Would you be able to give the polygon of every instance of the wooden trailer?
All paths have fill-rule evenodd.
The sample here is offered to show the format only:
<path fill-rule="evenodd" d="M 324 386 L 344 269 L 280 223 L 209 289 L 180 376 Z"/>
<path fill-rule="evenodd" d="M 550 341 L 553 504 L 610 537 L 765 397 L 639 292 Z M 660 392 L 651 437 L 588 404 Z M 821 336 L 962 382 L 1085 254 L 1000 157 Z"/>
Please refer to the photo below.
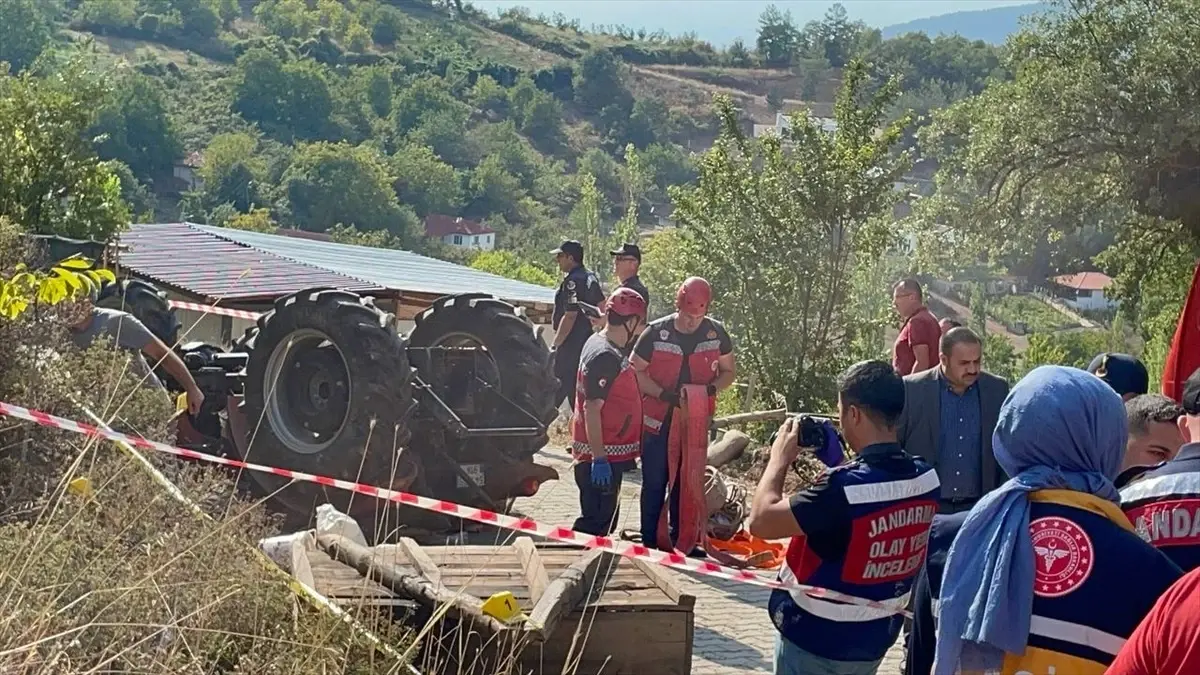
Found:
<path fill-rule="evenodd" d="M 505 546 L 420 546 L 413 539 L 367 548 L 337 535 L 323 535 L 318 538 L 319 550 L 307 553 L 316 590 L 346 607 L 378 608 L 385 611 L 412 602 L 417 608 L 406 621 L 424 632 L 418 669 L 426 673 L 566 675 L 685 675 L 691 672 L 695 596 L 682 591 L 666 569 L 639 561 L 565 545 L 538 543 L 525 536 Z M 507 621 L 489 607 L 508 597 L 518 614 Z"/>

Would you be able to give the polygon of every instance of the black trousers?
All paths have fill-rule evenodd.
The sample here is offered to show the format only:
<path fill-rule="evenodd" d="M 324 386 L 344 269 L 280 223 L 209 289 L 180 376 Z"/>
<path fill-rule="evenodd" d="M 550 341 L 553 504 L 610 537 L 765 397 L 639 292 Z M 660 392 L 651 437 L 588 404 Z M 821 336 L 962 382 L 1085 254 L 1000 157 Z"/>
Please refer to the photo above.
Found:
<path fill-rule="evenodd" d="M 573 411 L 575 403 L 576 380 L 580 362 L 582 346 L 566 343 L 555 350 L 554 357 L 554 372 L 559 381 L 558 394 L 556 398 L 556 405 L 560 405 L 565 398 L 569 402 L 569 406 Z"/>
<path fill-rule="evenodd" d="M 591 478 L 592 462 L 580 462 L 574 465 L 574 475 L 580 496 L 580 517 L 575 520 L 573 530 L 597 536 L 605 536 L 613 533 L 619 518 L 619 507 L 622 478 L 626 466 L 619 464 L 610 464 L 612 471 L 612 479 L 609 485 L 603 488 L 593 485 Z"/>

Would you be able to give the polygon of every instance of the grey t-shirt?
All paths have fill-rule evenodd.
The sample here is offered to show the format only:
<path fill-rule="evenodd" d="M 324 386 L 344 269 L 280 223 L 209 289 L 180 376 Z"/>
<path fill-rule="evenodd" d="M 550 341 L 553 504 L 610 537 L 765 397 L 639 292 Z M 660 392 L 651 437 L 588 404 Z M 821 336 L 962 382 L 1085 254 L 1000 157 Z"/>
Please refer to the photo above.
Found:
<path fill-rule="evenodd" d="M 71 338 L 74 344 L 81 349 L 88 349 L 100 335 L 109 337 L 115 347 L 128 351 L 132 357 L 131 366 L 134 376 L 144 379 L 146 385 L 166 389 L 161 382 L 149 367 L 142 351 L 155 337 L 134 315 L 122 311 L 105 308 L 93 307 L 92 312 L 92 319 L 88 326 L 82 330 L 70 330 Z"/>

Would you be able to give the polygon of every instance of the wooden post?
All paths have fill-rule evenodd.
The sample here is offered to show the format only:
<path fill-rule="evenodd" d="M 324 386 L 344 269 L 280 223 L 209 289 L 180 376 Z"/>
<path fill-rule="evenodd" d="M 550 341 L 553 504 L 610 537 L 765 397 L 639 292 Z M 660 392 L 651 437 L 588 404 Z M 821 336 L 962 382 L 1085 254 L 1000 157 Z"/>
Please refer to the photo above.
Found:
<path fill-rule="evenodd" d="M 434 582 L 421 573 L 421 563 L 416 564 L 417 574 L 408 574 L 402 567 L 389 563 L 374 551 L 363 547 L 341 535 L 326 534 L 317 536 L 320 547 L 336 560 L 352 567 L 363 576 L 373 580 L 403 597 L 414 599 L 428 607 L 436 608 L 443 605 L 448 606 L 448 616 L 466 620 L 486 635 L 497 635 L 507 631 L 507 626 L 498 620 L 482 612 L 480 599 L 464 592 L 456 593 L 448 590 L 440 582 Z"/>
<path fill-rule="evenodd" d="M 598 549 L 592 549 L 584 553 L 580 560 L 572 564 L 546 588 L 545 592 L 531 611 L 526 630 L 535 640 L 545 641 L 553 634 L 558 622 L 588 597 L 594 585 L 603 589 L 616 561 L 616 554 Z"/>
<path fill-rule="evenodd" d="M 550 583 L 548 575 L 537 549 L 530 537 L 521 537 L 516 539 L 513 545 L 520 559 L 524 576 L 529 587 L 531 606 L 536 606 Z"/>

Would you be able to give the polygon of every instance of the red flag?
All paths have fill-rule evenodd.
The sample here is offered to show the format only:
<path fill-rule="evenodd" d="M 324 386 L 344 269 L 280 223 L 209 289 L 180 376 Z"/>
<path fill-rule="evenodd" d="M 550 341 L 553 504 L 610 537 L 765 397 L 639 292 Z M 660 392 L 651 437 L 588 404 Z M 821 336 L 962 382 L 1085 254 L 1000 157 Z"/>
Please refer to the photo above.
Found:
<path fill-rule="evenodd" d="M 1162 393 L 1177 402 L 1181 400 L 1184 382 L 1200 365 L 1200 263 L 1195 269 L 1190 290 L 1181 313 L 1165 364 L 1162 379 Z"/>

